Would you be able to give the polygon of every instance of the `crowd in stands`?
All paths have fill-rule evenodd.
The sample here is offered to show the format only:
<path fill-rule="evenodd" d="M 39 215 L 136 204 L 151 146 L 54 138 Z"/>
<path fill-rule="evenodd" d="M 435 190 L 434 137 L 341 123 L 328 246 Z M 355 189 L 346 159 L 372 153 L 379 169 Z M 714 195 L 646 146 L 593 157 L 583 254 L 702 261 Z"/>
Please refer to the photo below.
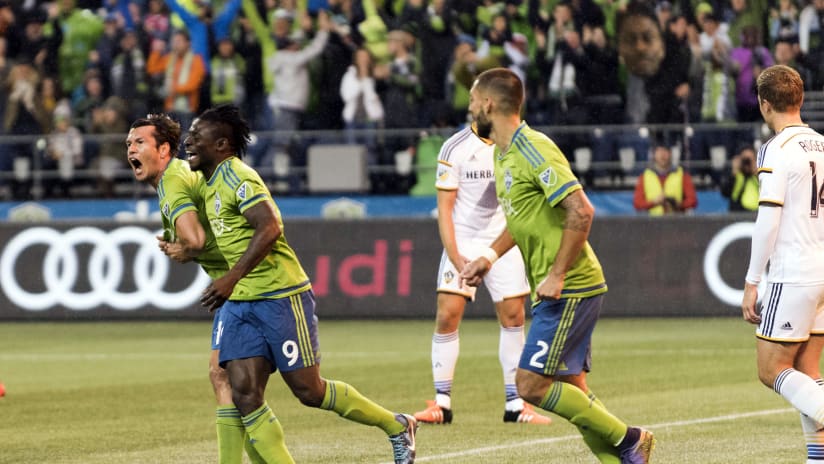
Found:
<path fill-rule="evenodd" d="M 420 138 L 420 129 L 455 127 L 465 122 L 469 90 L 476 75 L 486 69 L 505 65 L 523 77 L 527 98 L 525 118 L 532 126 L 605 126 L 617 124 L 726 124 L 759 121 L 754 79 L 762 68 L 778 62 L 798 69 L 810 91 L 824 88 L 824 1 L 787 0 L 471 0 L 0 0 L 0 138 L 0 173 L 21 173 L 33 164 L 56 172 L 54 181 L 47 182 L 47 195 L 67 196 L 74 172 L 93 169 L 99 196 L 114 196 L 117 173 L 127 169 L 122 141 L 130 121 L 149 112 L 170 112 L 185 128 L 202 108 L 219 103 L 237 103 L 260 136 L 250 151 L 248 162 L 273 175 L 279 162 L 299 167 L 305 162 L 306 141 L 295 137 L 296 130 L 340 130 L 340 141 L 366 145 L 370 167 L 393 166 L 398 152 L 414 153 L 419 146 L 438 147 Z M 609 133 L 564 131 L 552 134 L 569 157 L 581 146 L 590 149 L 593 166 L 617 166 L 621 149 L 632 148 L 637 160 L 646 160 L 649 147 L 660 142 L 676 146 L 696 160 L 710 160 L 711 147 L 724 146 L 730 159 L 743 142 L 753 142 L 753 131 L 700 131 L 683 143 L 683 130 L 667 129 L 639 135 L 639 130 Z M 379 168 L 372 184 L 376 192 L 406 192 L 415 182 L 414 175 L 386 177 Z M 30 182 L 25 175 L 5 176 L 15 198 L 29 197 Z M 587 171 L 586 181 L 615 169 Z M 42 134 L 37 140 L 7 137 Z M 395 132 L 369 129 L 411 129 Z M 300 181 L 289 185 L 300 192 Z"/>

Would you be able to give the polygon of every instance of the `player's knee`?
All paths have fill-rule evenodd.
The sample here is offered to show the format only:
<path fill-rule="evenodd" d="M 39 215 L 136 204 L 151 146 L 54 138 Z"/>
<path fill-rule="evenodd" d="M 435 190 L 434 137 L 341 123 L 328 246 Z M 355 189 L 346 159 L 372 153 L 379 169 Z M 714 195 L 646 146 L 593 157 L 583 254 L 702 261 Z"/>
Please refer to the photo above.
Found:
<path fill-rule="evenodd" d="M 501 326 L 505 328 L 523 327 L 524 323 L 524 316 L 522 312 L 519 314 L 517 313 L 513 314 L 501 313 L 499 316 L 499 321 Z"/>
<path fill-rule="evenodd" d="M 525 319 L 524 310 L 524 298 L 512 298 L 510 299 L 506 299 L 500 302 L 496 303 L 496 310 L 500 324 L 503 328 L 522 327 L 524 324 Z"/>
<path fill-rule="evenodd" d="M 531 404 L 535 405 L 539 405 L 543 399 L 541 395 L 534 389 L 527 386 L 522 386 L 518 385 L 517 391 L 519 396 L 525 401 Z"/>
<path fill-rule="evenodd" d="M 321 388 L 317 388 L 317 386 L 303 385 L 292 387 L 292 391 L 296 398 L 305 406 L 316 408 L 320 407 L 323 402 L 325 391 Z"/>
<path fill-rule="evenodd" d="M 309 407 L 318 408 L 320 407 L 323 401 L 323 395 L 318 395 L 317 393 L 310 390 L 301 390 L 293 392 L 300 402 L 304 405 Z"/>
<path fill-rule="evenodd" d="M 253 392 L 241 392 L 234 390 L 232 392 L 232 400 L 235 405 L 243 416 L 249 415 L 263 405 L 263 396 Z"/>
<path fill-rule="evenodd" d="M 543 394 L 548 386 L 543 386 L 536 382 L 527 375 L 516 375 L 516 386 L 518 394 L 524 401 L 534 405 L 539 405 L 543 399 Z"/>
<path fill-rule="evenodd" d="M 775 379 L 778 373 L 770 366 L 759 365 L 758 370 L 758 377 L 762 384 L 763 384 L 767 387 L 772 389 L 774 385 Z"/>
<path fill-rule="evenodd" d="M 210 364 L 209 369 L 209 377 L 212 384 L 216 388 L 221 387 L 225 385 L 229 385 L 228 375 L 225 369 L 222 368 L 218 365 Z"/>

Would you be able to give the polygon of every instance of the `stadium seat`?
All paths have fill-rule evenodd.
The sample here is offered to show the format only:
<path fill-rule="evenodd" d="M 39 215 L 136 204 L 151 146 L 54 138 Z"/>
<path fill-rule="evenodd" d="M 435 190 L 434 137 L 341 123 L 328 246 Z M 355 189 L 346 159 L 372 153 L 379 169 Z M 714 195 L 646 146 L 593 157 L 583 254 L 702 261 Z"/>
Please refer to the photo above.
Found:
<path fill-rule="evenodd" d="M 316 144 L 309 148 L 307 156 L 307 177 L 308 189 L 310 193 L 337 192 L 366 192 L 369 188 L 367 169 L 367 150 L 364 145 L 328 144 Z"/>
<path fill-rule="evenodd" d="M 621 169 L 626 173 L 630 173 L 635 169 L 636 161 L 636 154 L 634 148 L 630 147 L 623 147 L 618 150 Z"/>
<path fill-rule="evenodd" d="M 711 167 L 714 171 L 720 171 L 725 169 L 727 158 L 727 151 L 726 147 L 722 146 L 712 146 L 709 150 Z"/>
<path fill-rule="evenodd" d="M 573 154 L 574 158 L 574 166 L 575 170 L 579 173 L 585 173 L 590 169 L 592 160 L 592 150 L 587 147 L 579 147 L 574 150 Z"/>

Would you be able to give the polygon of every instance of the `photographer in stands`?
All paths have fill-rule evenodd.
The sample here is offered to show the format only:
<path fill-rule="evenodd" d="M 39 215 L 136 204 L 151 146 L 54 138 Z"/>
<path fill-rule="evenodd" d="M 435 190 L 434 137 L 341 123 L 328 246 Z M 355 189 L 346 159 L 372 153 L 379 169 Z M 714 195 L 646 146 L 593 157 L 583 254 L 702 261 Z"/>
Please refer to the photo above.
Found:
<path fill-rule="evenodd" d="M 755 157 L 756 155 L 754 148 L 750 145 L 746 145 L 741 147 L 731 161 L 731 173 L 722 180 L 721 187 L 721 192 L 724 197 L 729 198 L 729 212 L 754 211 L 758 210 L 759 187 L 757 175 L 757 169 Z"/>

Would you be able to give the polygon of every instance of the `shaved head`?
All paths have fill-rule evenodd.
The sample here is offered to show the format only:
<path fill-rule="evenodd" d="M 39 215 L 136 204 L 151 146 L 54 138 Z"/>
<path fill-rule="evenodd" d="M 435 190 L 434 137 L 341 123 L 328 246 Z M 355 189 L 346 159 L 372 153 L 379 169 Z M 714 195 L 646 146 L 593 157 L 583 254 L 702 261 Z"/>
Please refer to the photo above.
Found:
<path fill-rule="evenodd" d="M 477 90 L 479 94 L 484 96 L 493 100 L 497 111 L 505 115 L 520 114 L 521 108 L 524 98 L 524 93 L 523 84 L 518 76 L 513 72 L 506 68 L 493 68 L 480 74 L 476 80 L 474 86 Z"/>

